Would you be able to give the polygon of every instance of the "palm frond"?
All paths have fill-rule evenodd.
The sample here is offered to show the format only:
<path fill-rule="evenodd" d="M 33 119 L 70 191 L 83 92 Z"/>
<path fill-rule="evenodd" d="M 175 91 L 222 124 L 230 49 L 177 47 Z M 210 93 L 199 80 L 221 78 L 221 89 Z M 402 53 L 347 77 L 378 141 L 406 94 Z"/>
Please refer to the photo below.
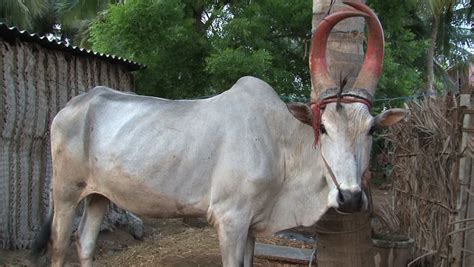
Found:
<path fill-rule="evenodd" d="M 37 0 L 27 0 L 22 1 L 18 0 L 0 0 L 0 21 L 7 23 L 7 24 L 31 31 L 36 31 L 35 23 L 34 22 L 36 17 L 41 16 L 47 9 L 47 3 L 51 1 Z"/>
<path fill-rule="evenodd" d="M 441 66 L 441 64 L 435 60 L 434 63 L 434 69 L 437 76 L 443 84 L 443 88 L 448 91 L 451 91 L 456 89 L 456 85 L 455 84 L 447 72 L 445 68 Z"/>

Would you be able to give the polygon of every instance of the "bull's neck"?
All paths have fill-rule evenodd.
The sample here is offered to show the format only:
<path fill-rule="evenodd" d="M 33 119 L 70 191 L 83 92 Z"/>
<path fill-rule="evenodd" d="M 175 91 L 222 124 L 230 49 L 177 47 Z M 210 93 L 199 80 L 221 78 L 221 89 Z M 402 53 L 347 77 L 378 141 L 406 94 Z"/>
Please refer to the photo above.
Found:
<path fill-rule="evenodd" d="M 324 177 L 323 167 L 323 163 L 318 149 L 313 147 L 314 135 L 311 127 L 296 121 L 296 123 L 289 123 L 287 129 L 285 151 L 285 179 L 282 188 L 281 194 L 274 208 L 272 218 L 276 225 L 272 225 L 273 230 L 281 230 L 303 225 L 304 226 L 309 226 L 315 223 L 327 210 L 327 198 L 329 190 L 327 183 Z M 291 208 L 288 207 L 288 203 L 291 203 Z"/>
<path fill-rule="evenodd" d="M 314 133 L 312 127 L 299 122 L 292 127 L 288 127 L 287 144 L 285 151 L 285 158 L 286 168 L 285 172 L 288 179 L 310 179 L 313 181 L 323 179 L 323 163 L 319 147 L 314 147 Z"/>

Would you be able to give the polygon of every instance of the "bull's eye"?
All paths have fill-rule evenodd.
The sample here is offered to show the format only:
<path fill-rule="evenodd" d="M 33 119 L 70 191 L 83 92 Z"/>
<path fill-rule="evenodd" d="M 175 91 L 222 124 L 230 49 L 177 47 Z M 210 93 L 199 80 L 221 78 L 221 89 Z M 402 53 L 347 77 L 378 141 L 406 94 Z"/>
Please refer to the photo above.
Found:
<path fill-rule="evenodd" d="M 322 134 L 326 134 L 327 133 L 324 125 L 322 123 L 320 126 L 320 131 Z"/>
<path fill-rule="evenodd" d="M 368 135 L 372 136 L 376 130 L 376 126 L 372 126 L 369 130 Z"/>

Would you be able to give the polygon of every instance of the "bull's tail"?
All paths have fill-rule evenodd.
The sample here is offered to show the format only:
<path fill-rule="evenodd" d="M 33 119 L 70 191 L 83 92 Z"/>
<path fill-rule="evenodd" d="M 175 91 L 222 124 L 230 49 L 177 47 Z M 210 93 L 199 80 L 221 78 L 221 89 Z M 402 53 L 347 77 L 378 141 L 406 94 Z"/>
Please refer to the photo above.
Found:
<path fill-rule="evenodd" d="M 46 220 L 41 227 L 34 240 L 32 244 L 30 254 L 31 260 L 35 263 L 37 263 L 38 259 L 46 253 L 48 249 L 48 245 L 51 238 L 51 232 L 53 216 L 53 212 L 54 208 L 53 203 L 52 191 L 51 189 L 49 200 L 49 211 L 48 216 Z"/>
<path fill-rule="evenodd" d="M 31 251 L 30 255 L 32 260 L 36 262 L 42 256 L 47 253 L 48 244 L 50 240 L 51 234 L 52 219 L 53 217 L 52 213 L 50 213 L 46 221 L 42 226 L 40 230 L 36 236 L 35 239 L 32 244 Z"/>

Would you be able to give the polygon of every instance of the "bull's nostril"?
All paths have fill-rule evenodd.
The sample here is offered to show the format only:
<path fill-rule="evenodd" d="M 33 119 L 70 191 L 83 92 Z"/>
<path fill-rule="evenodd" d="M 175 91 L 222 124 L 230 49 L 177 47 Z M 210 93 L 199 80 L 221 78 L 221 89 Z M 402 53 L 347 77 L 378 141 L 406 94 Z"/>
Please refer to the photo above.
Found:
<path fill-rule="evenodd" d="M 338 193 L 337 201 L 339 205 L 344 204 L 345 201 L 344 196 L 341 192 L 340 190 Z"/>
<path fill-rule="evenodd" d="M 360 191 L 353 193 L 353 201 L 356 203 L 360 203 L 362 199 L 362 192 Z"/>

